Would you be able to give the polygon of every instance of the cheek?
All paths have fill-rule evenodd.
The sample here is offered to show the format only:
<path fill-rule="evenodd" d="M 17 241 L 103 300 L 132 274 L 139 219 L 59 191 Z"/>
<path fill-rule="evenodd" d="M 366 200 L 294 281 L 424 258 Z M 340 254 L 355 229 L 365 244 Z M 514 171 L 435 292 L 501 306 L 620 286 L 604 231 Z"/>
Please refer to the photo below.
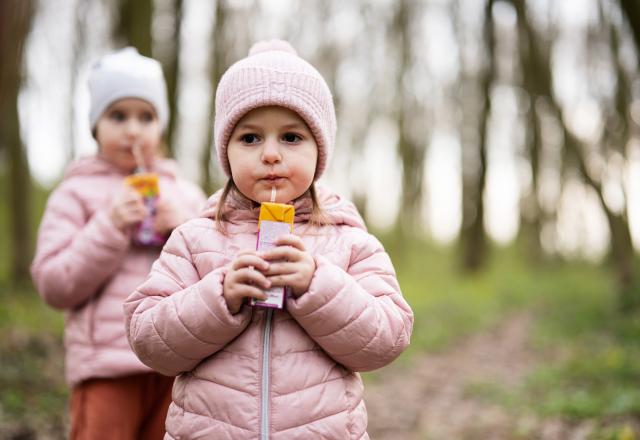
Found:
<path fill-rule="evenodd" d="M 147 144 L 145 149 L 145 153 L 150 156 L 154 155 L 158 152 L 159 148 L 160 141 L 159 140 L 155 140 L 151 143 Z"/>
<path fill-rule="evenodd" d="M 317 165 L 317 156 L 313 154 L 307 154 L 300 158 L 294 162 L 297 169 L 297 173 L 300 177 L 301 180 L 313 180 L 315 173 Z"/>
<path fill-rule="evenodd" d="M 147 139 L 144 146 L 147 154 L 155 154 L 159 149 L 162 141 L 162 137 L 161 133 L 152 133 Z"/>
<path fill-rule="evenodd" d="M 251 176 L 252 172 L 255 168 L 255 162 L 253 157 L 247 154 L 242 154 L 238 153 L 236 149 L 230 147 L 227 151 L 227 155 L 232 176 L 235 178 L 246 178 Z"/>
<path fill-rule="evenodd" d="M 240 165 L 235 165 L 237 166 L 231 167 L 231 172 L 233 180 L 241 185 L 245 185 L 251 181 L 251 171 L 248 167 Z"/>

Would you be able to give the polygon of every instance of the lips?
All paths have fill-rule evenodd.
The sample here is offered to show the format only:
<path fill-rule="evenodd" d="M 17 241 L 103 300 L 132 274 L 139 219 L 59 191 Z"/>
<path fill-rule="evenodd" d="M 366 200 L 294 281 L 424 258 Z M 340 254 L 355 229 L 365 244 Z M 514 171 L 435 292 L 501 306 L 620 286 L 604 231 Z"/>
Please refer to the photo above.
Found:
<path fill-rule="evenodd" d="M 276 184 L 280 182 L 285 180 L 285 178 L 280 176 L 272 175 L 274 176 L 269 175 L 271 176 L 267 176 L 261 179 L 262 180 L 270 184 Z"/>

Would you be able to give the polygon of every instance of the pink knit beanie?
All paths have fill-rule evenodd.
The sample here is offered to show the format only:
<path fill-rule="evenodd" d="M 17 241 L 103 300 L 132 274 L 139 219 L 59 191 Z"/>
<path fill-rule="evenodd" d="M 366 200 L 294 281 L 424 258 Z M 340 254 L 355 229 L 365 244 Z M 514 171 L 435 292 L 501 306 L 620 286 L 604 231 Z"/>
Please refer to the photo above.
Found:
<path fill-rule="evenodd" d="M 331 156 L 334 146 L 336 127 L 336 118 L 332 95 L 326 83 L 320 74 L 311 64 L 299 57 L 288 42 L 279 40 L 257 42 L 251 49 L 248 57 L 240 60 L 234 64 L 225 72 L 218 85 L 216 95 L 216 107 L 214 129 L 216 146 L 219 162 L 224 172 L 230 177 L 231 173 L 227 153 L 227 148 L 230 136 L 238 121 L 248 112 L 258 107 L 271 106 L 281 106 L 295 111 L 306 123 L 314 136 L 318 149 L 318 161 L 314 180 L 319 178 L 323 173 Z"/>

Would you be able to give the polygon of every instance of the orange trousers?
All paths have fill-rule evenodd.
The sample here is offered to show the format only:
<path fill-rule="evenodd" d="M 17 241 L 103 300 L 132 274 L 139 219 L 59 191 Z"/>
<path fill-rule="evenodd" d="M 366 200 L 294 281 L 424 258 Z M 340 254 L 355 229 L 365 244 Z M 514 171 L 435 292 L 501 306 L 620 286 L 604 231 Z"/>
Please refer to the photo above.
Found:
<path fill-rule="evenodd" d="M 111 440 L 115 439 L 130 440 L 161 440 L 165 433 L 165 423 L 168 407 L 171 402 L 171 391 L 174 377 L 168 377 L 155 373 L 147 373 L 115 378 L 104 378 L 90 379 L 79 384 L 72 391 L 70 403 L 71 429 L 70 439 L 75 440 Z"/>

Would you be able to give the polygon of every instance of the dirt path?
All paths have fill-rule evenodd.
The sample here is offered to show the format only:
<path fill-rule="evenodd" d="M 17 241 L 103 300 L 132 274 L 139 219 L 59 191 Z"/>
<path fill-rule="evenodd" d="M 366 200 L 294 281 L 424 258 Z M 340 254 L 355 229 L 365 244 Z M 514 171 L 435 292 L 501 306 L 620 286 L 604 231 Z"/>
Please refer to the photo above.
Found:
<path fill-rule="evenodd" d="M 472 337 L 441 353 L 425 355 L 413 361 L 410 370 L 392 366 L 380 373 L 375 383 L 367 384 L 365 395 L 369 416 L 369 433 L 374 440 L 395 440 L 534 439 L 557 440 L 586 439 L 593 430 L 593 425 L 587 422 L 570 426 L 558 420 L 538 420 L 532 415 L 514 415 L 504 408 L 470 396 L 467 391 L 470 384 L 487 383 L 514 385 L 520 383 L 536 364 L 543 360 L 533 351 L 529 342 L 531 319 L 526 313 L 510 317 L 496 327 Z"/>

